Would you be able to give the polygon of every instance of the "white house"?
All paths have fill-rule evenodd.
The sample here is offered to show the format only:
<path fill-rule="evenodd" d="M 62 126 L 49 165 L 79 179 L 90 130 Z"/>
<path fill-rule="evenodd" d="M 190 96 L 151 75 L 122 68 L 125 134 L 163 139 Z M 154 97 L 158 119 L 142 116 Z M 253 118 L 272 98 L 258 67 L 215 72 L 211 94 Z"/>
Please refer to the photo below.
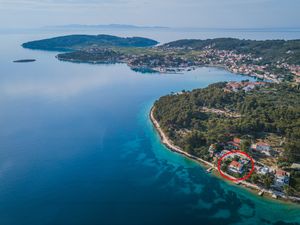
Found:
<path fill-rule="evenodd" d="M 271 146 L 269 144 L 262 142 L 257 142 L 259 143 L 253 144 L 251 145 L 251 149 L 252 149 L 256 151 L 270 156 L 271 155 L 270 151 L 272 150 Z"/>
<path fill-rule="evenodd" d="M 240 163 L 236 161 L 232 161 L 229 166 L 229 170 L 235 173 L 237 173 L 241 174 L 243 171 L 243 164 Z"/>
<path fill-rule="evenodd" d="M 284 185 L 288 185 L 289 183 L 290 176 L 289 173 L 286 172 L 282 170 L 276 170 L 274 184 L 274 186 L 278 188 L 282 188 Z"/>
<path fill-rule="evenodd" d="M 260 174 L 265 175 L 271 172 L 271 170 L 267 167 L 259 167 L 261 168 L 257 169 L 257 173 Z"/>

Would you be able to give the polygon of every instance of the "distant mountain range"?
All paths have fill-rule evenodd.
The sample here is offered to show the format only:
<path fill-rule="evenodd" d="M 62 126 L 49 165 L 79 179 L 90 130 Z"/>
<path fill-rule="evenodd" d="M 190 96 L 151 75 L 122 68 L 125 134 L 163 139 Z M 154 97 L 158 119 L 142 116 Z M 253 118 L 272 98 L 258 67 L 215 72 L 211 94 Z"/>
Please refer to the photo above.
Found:
<path fill-rule="evenodd" d="M 157 26 L 140 26 L 123 24 L 119 24 L 97 25 L 93 25 L 75 24 L 69 24 L 67 25 L 49 26 L 42 27 L 42 29 L 169 29 L 169 27 Z"/>

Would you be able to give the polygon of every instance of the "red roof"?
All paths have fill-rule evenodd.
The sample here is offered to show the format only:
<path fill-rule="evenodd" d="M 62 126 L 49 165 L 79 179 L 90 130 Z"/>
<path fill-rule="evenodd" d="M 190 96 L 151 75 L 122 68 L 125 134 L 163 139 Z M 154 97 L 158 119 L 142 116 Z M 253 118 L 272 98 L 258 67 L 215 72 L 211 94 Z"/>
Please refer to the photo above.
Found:
<path fill-rule="evenodd" d="M 283 170 L 279 170 L 281 169 L 277 170 L 276 171 L 276 176 L 285 176 L 287 173 Z"/>
<path fill-rule="evenodd" d="M 239 167 L 240 169 L 242 165 L 238 162 L 237 161 L 233 161 L 230 163 L 230 167 L 234 167 L 239 169 Z"/>
<path fill-rule="evenodd" d="M 259 142 L 255 144 L 258 144 L 256 145 L 263 146 L 269 146 L 269 144 L 263 142 Z"/>

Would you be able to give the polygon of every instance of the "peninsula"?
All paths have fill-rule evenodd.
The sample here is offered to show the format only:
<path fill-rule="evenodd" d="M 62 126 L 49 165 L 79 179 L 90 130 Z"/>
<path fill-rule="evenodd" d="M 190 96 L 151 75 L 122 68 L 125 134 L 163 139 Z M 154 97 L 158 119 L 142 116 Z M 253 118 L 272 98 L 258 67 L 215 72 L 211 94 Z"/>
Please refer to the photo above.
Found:
<path fill-rule="evenodd" d="M 239 182 L 247 187 L 259 190 L 260 194 L 269 193 L 275 198 L 279 197 L 295 201 L 300 201 L 300 166 L 299 162 L 300 142 L 300 110 L 299 106 L 300 98 L 300 86 L 283 83 L 250 82 L 246 80 L 241 82 L 223 82 L 209 85 L 207 88 L 194 90 L 190 92 L 183 91 L 165 96 L 156 101 L 150 113 L 150 117 L 154 125 L 160 134 L 163 143 L 170 149 L 207 165 L 212 169 L 217 169 L 218 160 L 228 153 L 240 151 L 249 154 L 255 163 L 254 172 L 247 180 Z M 237 180 L 249 172 L 250 160 L 236 154 L 233 158 L 228 157 L 221 167 L 222 172 Z"/>
<path fill-rule="evenodd" d="M 258 78 L 262 80 L 269 80 L 276 83 L 285 82 L 291 82 L 300 83 L 300 40 L 267 40 L 263 41 L 249 40 L 243 40 L 232 38 L 220 38 L 201 40 L 191 40 L 193 39 L 180 40 L 160 45 L 155 40 L 137 37 L 129 38 L 124 38 L 107 35 L 71 35 L 24 43 L 22 46 L 26 48 L 35 49 L 57 51 L 69 51 L 57 55 L 58 59 L 64 61 L 87 63 L 126 63 L 131 69 L 142 72 L 171 73 L 175 73 L 193 70 L 199 67 L 208 66 L 221 67 L 233 73 L 242 74 Z"/>

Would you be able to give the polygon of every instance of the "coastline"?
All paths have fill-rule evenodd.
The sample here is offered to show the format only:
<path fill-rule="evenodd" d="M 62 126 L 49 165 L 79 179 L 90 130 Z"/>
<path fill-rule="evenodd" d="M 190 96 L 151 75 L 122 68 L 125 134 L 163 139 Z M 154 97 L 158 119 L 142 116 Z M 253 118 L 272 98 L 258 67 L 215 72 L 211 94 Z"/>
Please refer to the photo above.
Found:
<path fill-rule="evenodd" d="M 244 76 L 248 76 L 255 79 L 268 80 L 276 83 L 280 83 L 281 82 L 277 79 L 272 78 L 268 77 L 260 77 L 254 74 L 250 74 L 234 72 L 225 65 L 219 64 L 204 64 L 200 66 L 195 66 L 184 68 L 178 68 L 177 67 L 178 71 L 171 72 L 173 71 L 168 71 L 168 68 L 155 69 L 146 67 L 134 67 L 129 63 L 125 61 L 114 61 L 110 62 L 108 61 L 102 62 L 104 61 L 86 60 L 81 60 L 69 58 L 70 59 L 58 57 L 60 56 L 58 55 L 54 56 L 60 61 L 65 62 L 77 63 L 98 64 L 115 64 L 122 63 L 126 64 L 129 68 L 135 71 L 137 71 L 140 69 L 144 69 L 149 70 L 152 72 L 162 74 L 182 74 L 189 71 L 205 67 L 209 67 L 219 69 L 221 69 L 234 74 Z"/>
<path fill-rule="evenodd" d="M 160 126 L 158 122 L 155 118 L 153 113 L 155 109 L 155 108 L 154 104 L 151 108 L 149 115 L 151 121 L 154 127 L 158 133 L 160 137 L 161 141 L 166 147 L 172 151 L 182 155 L 199 163 L 207 168 L 207 166 L 210 170 L 214 170 L 217 171 L 216 173 L 212 173 L 217 177 L 220 178 L 224 181 L 227 181 L 218 173 L 218 169 L 214 164 L 192 155 L 184 151 L 179 147 L 174 144 L 167 136 L 163 131 Z M 275 194 L 272 190 L 262 188 L 254 184 L 250 183 L 246 181 L 242 181 L 238 182 L 230 182 L 231 184 L 235 184 L 240 185 L 245 188 L 249 191 L 257 194 L 262 191 L 266 194 L 260 197 L 265 197 L 269 199 L 280 201 L 284 203 L 298 203 L 300 202 L 300 198 L 289 196 L 283 195 L 276 192 Z M 279 198 L 274 199 L 271 195 L 276 194 Z M 234 178 L 235 177 L 230 176 L 229 174 L 225 173 L 226 176 Z"/>

